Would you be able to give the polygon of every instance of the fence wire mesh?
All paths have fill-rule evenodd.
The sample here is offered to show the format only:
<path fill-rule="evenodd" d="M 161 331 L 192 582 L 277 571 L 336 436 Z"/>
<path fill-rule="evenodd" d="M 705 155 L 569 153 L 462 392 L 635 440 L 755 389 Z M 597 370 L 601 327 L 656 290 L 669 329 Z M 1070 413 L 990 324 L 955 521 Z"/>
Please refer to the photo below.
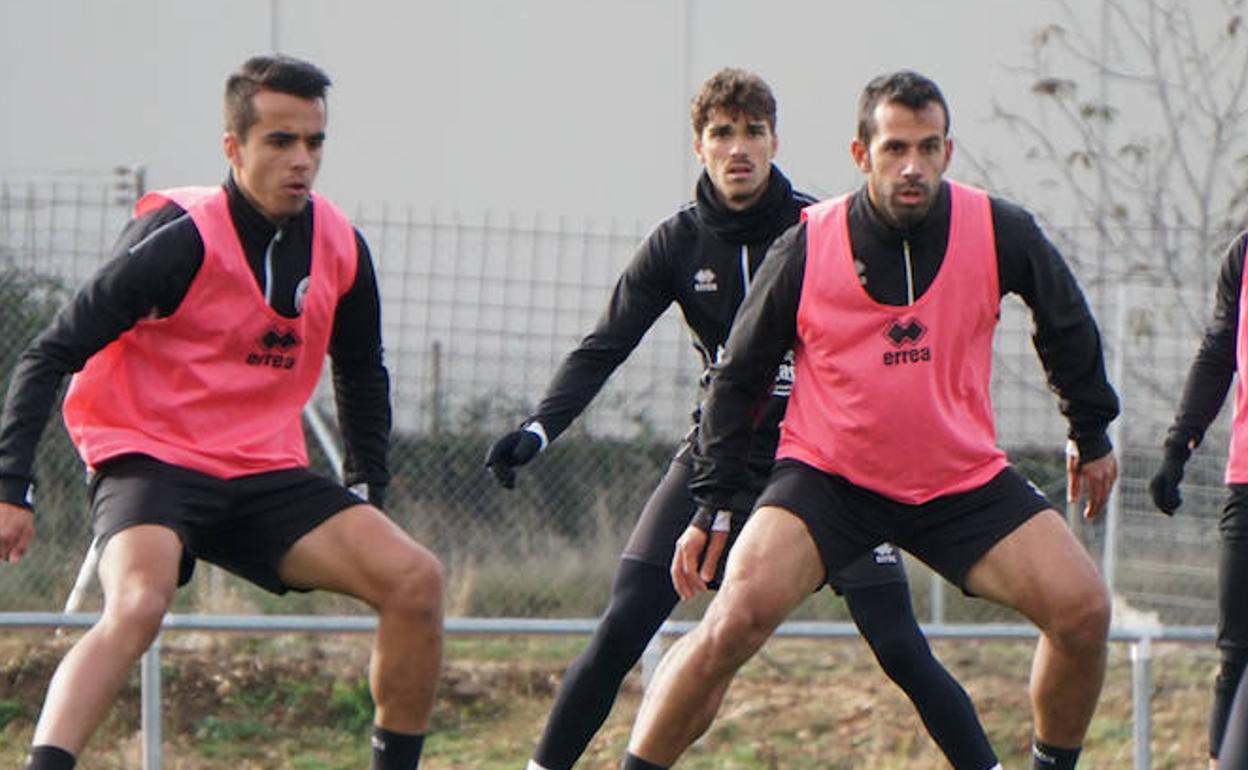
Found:
<path fill-rule="evenodd" d="M 499 489 L 481 465 L 488 443 L 527 416 L 555 368 L 600 313 L 615 278 L 646 233 L 646 226 L 511 215 L 466 221 L 452 215 L 383 209 L 355 211 L 355 222 L 369 241 L 378 270 L 395 414 L 388 513 L 440 556 L 447 566 L 449 615 L 484 617 L 594 617 L 602 611 L 622 543 L 688 423 L 698 366 L 678 311 L 668 310 L 582 418 L 522 473 L 515 491 Z M 1160 460 L 1160 444 L 1210 309 L 1219 254 L 1182 246 L 1185 233 L 1139 233 L 1139 242 L 1167 241 L 1166 271 L 1153 273 L 1111 258 L 1082 259 L 1080 232 L 1050 232 L 1068 253 L 1100 323 L 1111 376 L 1124 404 L 1113 434 L 1123 472 L 1110 515 L 1072 524 L 1100 563 L 1120 600 L 1169 624 L 1204 625 L 1215 622 L 1217 522 L 1225 492 L 1221 479 L 1228 433 L 1225 413 L 1189 465 L 1183 510 L 1171 520 L 1154 510 L 1146 483 Z M 128 215 L 135 180 L 125 175 L 120 181 L 0 181 L 0 374 L 6 384 L 19 354 L 73 292 L 102 264 Z M 22 564 L 0 572 L 0 611 L 60 609 L 90 541 L 84 473 L 58 419 L 52 419 L 40 448 L 37 543 Z M 1066 428 L 1031 347 L 1028 310 L 1013 297 L 1004 303 L 997 338 L 993 391 L 1000 441 L 1016 463 L 1056 502 L 1064 500 L 1063 449 Z M 213 568 L 202 568 L 174 604 L 178 612 L 353 612 L 363 609 L 325 594 L 271 597 Z M 1006 617 L 982 602 L 966 601 L 953 590 L 941 604 L 946 622 L 979 622 Z M 821 594 L 802 607 L 796 617 L 845 619 L 840 602 Z M 918 565 L 911 570 L 919 613 L 928 612 L 930 574 Z M 332 421 L 332 395 L 323 386 L 313 406 Z M 311 442 L 315 465 L 331 473 L 322 448 Z M 677 616 L 695 616 L 700 603 Z M 93 593 L 83 609 L 99 605 Z"/>

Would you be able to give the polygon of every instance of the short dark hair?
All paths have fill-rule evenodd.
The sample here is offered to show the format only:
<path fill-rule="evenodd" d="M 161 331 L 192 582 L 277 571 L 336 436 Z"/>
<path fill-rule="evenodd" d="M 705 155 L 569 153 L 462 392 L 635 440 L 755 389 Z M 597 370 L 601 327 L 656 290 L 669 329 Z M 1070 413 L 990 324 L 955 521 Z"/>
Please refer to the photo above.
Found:
<path fill-rule="evenodd" d="M 230 75 L 226 82 L 224 102 L 225 129 L 243 139 L 257 119 L 252 98 L 261 90 L 269 90 L 309 99 L 324 99 L 331 81 L 324 71 L 312 63 L 288 56 L 278 54 L 253 56 L 243 63 L 237 71 Z"/>
<path fill-rule="evenodd" d="M 723 68 L 712 75 L 701 87 L 691 102 L 691 119 L 694 135 L 700 135 L 710 119 L 711 113 L 718 108 L 734 118 L 742 114 L 765 120 L 774 133 L 776 122 L 776 101 L 770 87 L 758 76 L 745 70 L 733 68 Z"/>
<path fill-rule="evenodd" d="M 878 104 L 883 101 L 898 103 L 917 111 L 933 102 L 939 104 L 945 116 L 945 136 L 949 133 L 950 117 L 948 106 L 938 86 L 930 79 L 913 71 L 902 70 L 876 77 L 869 82 L 862 92 L 859 103 L 857 136 L 864 143 L 869 143 L 877 128 L 874 112 Z"/>

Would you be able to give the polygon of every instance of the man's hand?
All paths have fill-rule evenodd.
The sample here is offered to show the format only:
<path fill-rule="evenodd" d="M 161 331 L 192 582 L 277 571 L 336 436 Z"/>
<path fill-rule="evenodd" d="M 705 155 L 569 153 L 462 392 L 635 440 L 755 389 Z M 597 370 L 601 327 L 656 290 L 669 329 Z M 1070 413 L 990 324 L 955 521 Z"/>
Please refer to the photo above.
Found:
<path fill-rule="evenodd" d="M 1075 503 L 1086 493 L 1086 502 L 1083 512 L 1084 519 L 1094 518 L 1106 504 L 1118 474 L 1117 459 L 1112 451 L 1102 457 L 1086 462 L 1080 462 L 1077 451 L 1072 449 L 1073 445 L 1068 446 L 1067 457 L 1067 475 L 1068 479 L 1067 496 L 1068 505 Z"/>
<path fill-rule="evenodd" d="M 731 530 L 731 512 L 724 510 L 715 512 L 701 507 L 693 520 L 678 540 L 670 569 L 673 585 L 682 600 L 688 600 L 698 593 L 708 590 L 708 585 L 714 578 L 720 560 L 727 546 Z"/>
<path fill-rule="evenodd" d="M 495 441 L 488 451 L 485 464 L 504 488 L 513 489 L 515 484 L 515 468 L 531 461 L 542 450 L 543 440 L 539 434 L 529 429 L 520 429 L 506 434 Z"/>
<path fill-rule="evenodd" d="M 30 509 L 6 503 L 0 503 L 0 559 L 15 564 L 20 562 L 30 546 L 34 533 L 33 514 Z"/>

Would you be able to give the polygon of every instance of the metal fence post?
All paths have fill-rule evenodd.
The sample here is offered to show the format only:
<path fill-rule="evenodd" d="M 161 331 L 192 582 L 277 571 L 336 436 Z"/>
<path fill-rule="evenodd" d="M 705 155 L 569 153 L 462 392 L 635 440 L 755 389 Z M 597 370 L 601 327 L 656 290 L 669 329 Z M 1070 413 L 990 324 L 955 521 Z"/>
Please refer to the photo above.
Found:
<path fill-rule="evenodd" d="M 1105 520 L 1104 541 L 1102 555 L 1102 573 L 1110 595 L 1115 594 L 1119 531 L 1122 506 L 1120 484 L 1111 489 L 1104 514 Z M 1125 410 L 1127 395 L 1125 391 L 1125 365 L 1128 340 L 1128 319 L 1127 304 L 1129 300 L 1126 282 L 1119 284 L 1116 294 L 1117 305 L 1114 324 L 1113 381 L 1118 389 L 1119 399 Z M 1113 446 L 1122 452 L 1122 426 L 1128 415 L 1124 414 L 1110 424 L 1109 438 Z"/>
<path fill-rule="evenodd" d="M 143 739 L 143 753 L 142 764 L 143 770 L 160 770 L 162 761 L 161 697 L 160 649 L 161 643 L 159 634 L 141 658 L 141 728 Z"/>
<path fill-rule="evenodd" d="M 944 582 L 940 575 L 932 570 L 930 580 L 930 617 L 929 619 L 932 624 L 943 624 L 945 621 L 945 595 Z"/>
<path fill-rule="evenodd" d="M 1136 643 L 1131 643 L 1133 717 L 1133 744 L 1134 766 L 1136 770 L 1147 770 L 1151 769 L 1150 733 L 1152 684 L 1151 671 L 1151 634 L 1144 632 Z"/>

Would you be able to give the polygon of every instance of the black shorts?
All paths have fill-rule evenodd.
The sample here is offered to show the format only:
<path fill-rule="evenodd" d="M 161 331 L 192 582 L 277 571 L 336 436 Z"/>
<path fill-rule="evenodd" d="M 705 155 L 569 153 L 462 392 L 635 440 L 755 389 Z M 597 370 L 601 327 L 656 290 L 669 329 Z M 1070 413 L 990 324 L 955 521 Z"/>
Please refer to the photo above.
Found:
<path fill-rule="evenodd" d="M 127 455 L 104 462 L 95 472 L 92 485 L 93 529 L 101 544 L 121 530 L 141 524 L 155 524 L 174 530 L 183 545 L 178 586 L 189 582 L 197 558 L 217 565 L 277 595 L 292 590 L 276 574 L 280 559 L 298 539 L 341 510 L 365 502 L 344 486 L 301 467 L 226 479 L 222 479 L 162 462 L 144 455 Z"/>
<path fill-rule="evenodd" d="M 893 543 L 912 554 L 965 592 L 965 574 L 990 548 L 1034 515 L 1054 506 L 1044 494 L 1010 466 L 983 485 L 970 491 L 940 497 L 920 505 L 903 504 L 795 460 L 784 459 L 777 462 L 768 485 L 757 503 L 787 509 L 803 520 L 820 550 L 827 572 L 833 575 L 882 543 Z"/>
<path fill-rule="evenodd" d="M 670 464 L 667 472 L 646 503 L 622 554 L 623 558 L 642 562 L 669 569 L 675 550 L 675 544 L 688 525 L 697 507 L 689 488 L 693 468 L 687 452 L 681 450 Z M 849 589 L 908 582 L 900 554 L 890 546 L 882 546 L 863 555 L 827 581 L 839 594 Z M 722 576 L 725 560 L 746 519 L 745 513 L 734 513 L 730 540 L 710 587 L 717 587 Z M 734 502 L 734 510 L 743 512 L 753 509 L 755 495 L 753 491 L 745 491 Z"/>

